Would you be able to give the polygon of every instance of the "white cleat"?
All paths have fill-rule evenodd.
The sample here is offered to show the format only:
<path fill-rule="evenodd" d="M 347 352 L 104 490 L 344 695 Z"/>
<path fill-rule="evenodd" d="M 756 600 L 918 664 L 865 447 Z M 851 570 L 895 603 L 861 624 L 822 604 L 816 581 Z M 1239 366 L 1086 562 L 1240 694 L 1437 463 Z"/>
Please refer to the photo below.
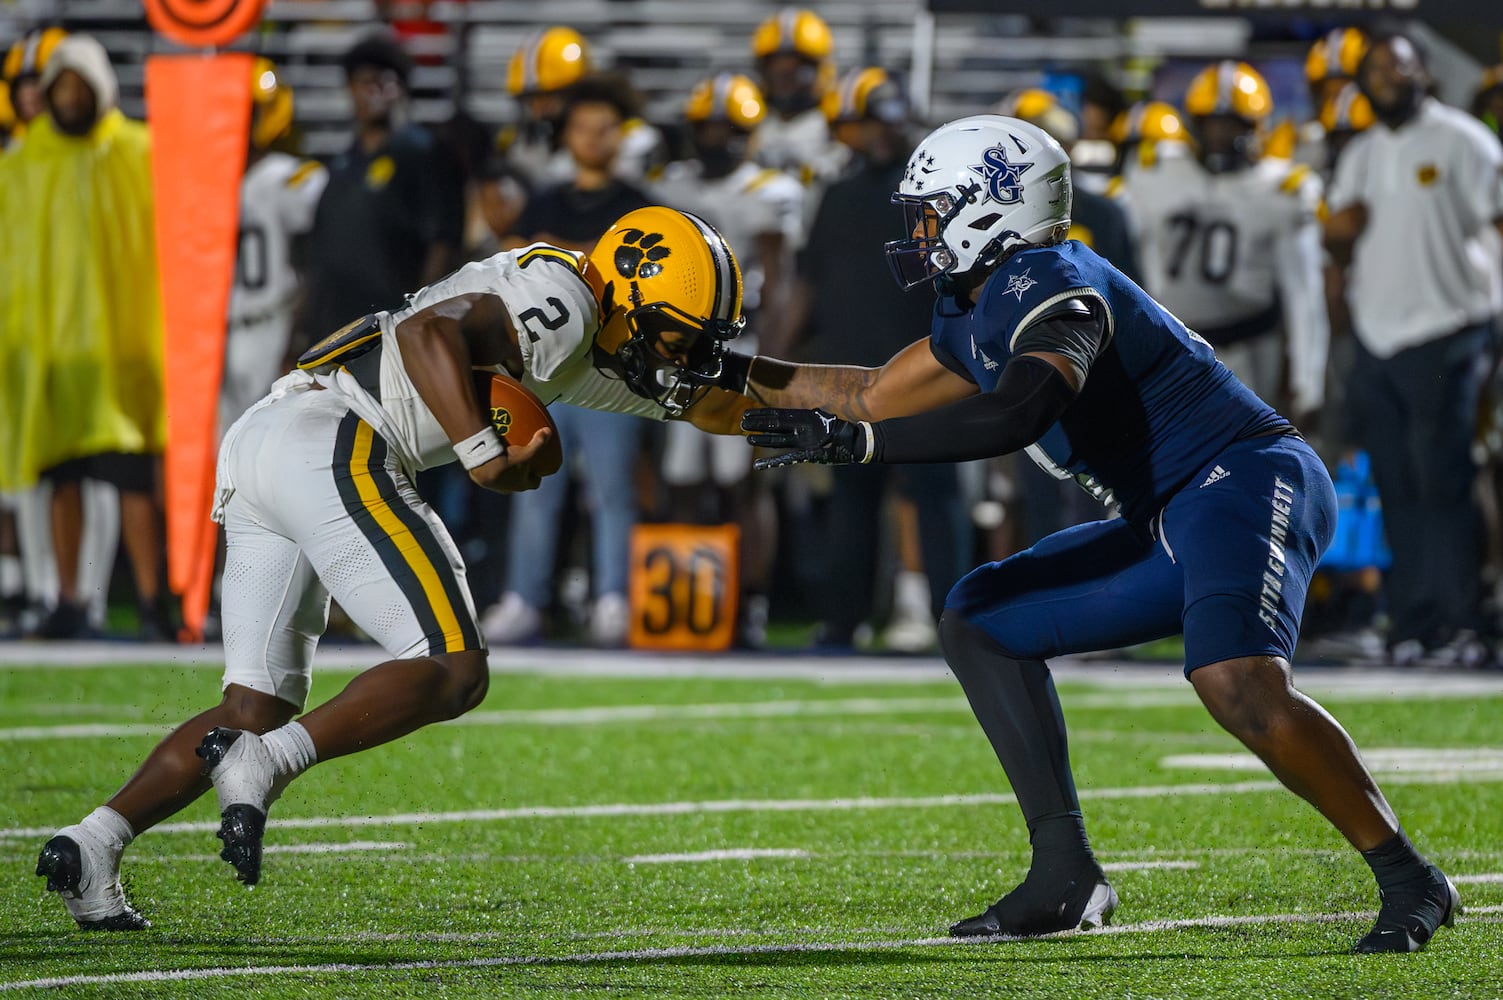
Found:
<path fill-rule="evenodd" d="M 43 847 L 38 858 L 36 874 L 47 879 L 46 890 L 58 893 L 72 917 L 82 930 L 140 930 L 150 927 L 149 922 L 129 905 L 120 883 L 119 866 L 123 845 L 105 843 L 89 835 L 79 824 L 60 829 Z"/>

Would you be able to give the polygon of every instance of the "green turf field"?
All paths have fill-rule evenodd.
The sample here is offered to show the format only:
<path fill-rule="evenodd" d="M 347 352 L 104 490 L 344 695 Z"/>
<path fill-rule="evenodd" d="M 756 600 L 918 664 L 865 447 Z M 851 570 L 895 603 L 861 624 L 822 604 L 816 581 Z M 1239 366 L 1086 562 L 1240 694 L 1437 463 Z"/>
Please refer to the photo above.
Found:
<path fill-rule="evenodd" d="M 721 673 L 715 664 L 676 660 L 669 676 L 633 676 L 629 661 L 617 675 L 498 673 L 479 711 L 385 748 L 318 767 L 297 781 L 272 811 L 263 884 L 247 891 L 218 858 L 211 797 L 134 844 L 126 856 L 126 890 L 154 927 L 135 935 L 80 934 L 32 872 L 37 849 L 55 827 L 75 821 L 118 786 L 163 729 L 218 696 L 217 672 L 204 666 L 0 667 L 0 991 L 30 995 L 49 983 L 64 995 L 95 997 L 426 997 L 606 993 L 629 996 L 1324 997 L 1495 997 L 1503 995 L 1503 677 L 1310 675 L 1305 680 L 1362 745 L 1415 841 L 1457 879 L 1469 912 L 1419 956 L 1348 955 L 1378 905 L 1368 870 L 1311 809 L 1277 787 L 1165 672 L 1100 665 L 1062 675 L 1061 690 L 1089 827 L 1123 903 L 1110 930 L 1028 941 L 949 944 L 946 924 L 981 910 L 1023 874 L 1027 836 L 993 757 L 955 685 L 933 663 L 868 670 L 859 659 Z M 314 700 L 330 695 L 350 672 L 323 670 Z"/>

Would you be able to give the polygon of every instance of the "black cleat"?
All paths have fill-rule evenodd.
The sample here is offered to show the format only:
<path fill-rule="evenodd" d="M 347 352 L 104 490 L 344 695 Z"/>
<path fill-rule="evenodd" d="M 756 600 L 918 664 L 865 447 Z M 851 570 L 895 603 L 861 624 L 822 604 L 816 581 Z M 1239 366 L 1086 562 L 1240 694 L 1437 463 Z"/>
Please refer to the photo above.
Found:
<path fill-rule="evenodd" d="M 1096 866 L 1092 864 L 1087 877 L 1069 883 L 1062 892 L 1048 899 L 1040 898 L 1041 894 L 1029 887 L 1027 880 L 980 915 L 954 923 L 949 930 L 953 937 L 1035 936 L 1073 930 L 1088 930 L 1109 924 L 1118 903 L 1117 895 Z"/>
<path fill-rule="evenodd" d="M 35 874 L 46 878 L 46 891 L 59 893 L 79 927 L 86 931 L 132 931 L 150 928 L 150 922 L 126 903 L 117 883 L 104 889 L 95 884 L 83 889 L 83 853 L 77 841 L 67 835 L 58 835 L 48 840 L 39 854 Z M 106 898 L 112 894 L 119 896 L 119 911 L 100 917 L 80 917 L 77 911 L 92 901 L 98 906 L 97 899 L 89 899 L 102 895 Z"/>
<path fill-rule="evenodd" d="M 219 857 L 234 867 L 237 872 L 237 878 L 248 886 L 253 886 L 258 883 L 261 872 L 263 841 L 266 823 L 266 814 L 247 804 L 236 804 L 228 807 L 223 811 L 221 824 L 216 836 L 225 843 Z"/>
<path fill-rule="evenodd" d="M 235 868 L 238 879 L 248 885 L 255 885 L 260 879 L 265 827 L 274 774 L 265 750 L 256 736 L 241 730 L 216 727 L 207 734 L 194 752 L 205 761 L 205 770 L 213 780 L 221 809 L 221 824 L 217 835 L 225 844 L 219 856 Z"/>
<path fill-rule="evenodd" d="M 1454 885 L 1436 865 L 1427 865 L 1427 879 L 1413 887 L 1394 891 L 1383 896 L 1380 911 L 1374 927 L 1355 944 L 1353 951 L 1360 954 L 1417 952 L 1423 949 L 1440 926 L 1454 926 L 1456 916 L 1462 912 L 1460 896 Z"/>

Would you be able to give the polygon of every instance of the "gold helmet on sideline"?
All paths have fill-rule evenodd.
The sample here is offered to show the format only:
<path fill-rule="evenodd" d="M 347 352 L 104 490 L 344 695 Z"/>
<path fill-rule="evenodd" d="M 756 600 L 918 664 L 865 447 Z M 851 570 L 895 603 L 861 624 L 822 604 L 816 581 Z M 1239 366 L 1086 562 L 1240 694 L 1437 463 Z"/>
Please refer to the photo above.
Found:
<path fill-rule="evenodd" d="M 1377 119 L 1368 99 L 1354 82 L 1348 82 L 1335 97 L 1320 110 L 1319 120 L 1327 133 L 1346 131 L 1355 132 L 1362 131 L 1372 126 Z"/>
<path fill-rule="evenodd" d="M 1110 127 L 1109 138 L 1116 145 L 1166 140 L 1189 142 L 1191 137 L 1177 110 L 1169 103 L 1158 101 L 1142 101 L 1133 105 L 1118 115 Z"/>
<path fill-rule="evenodd" d="M 718 231 L 698 216 L 654 205 L 631 212 L 617 220 L 590 252 L 588 273 L 601 304 L 601 342 L 613 346 L 617 369 L 633 392 L 659 403 L 671 414 L 682 413 L 702 392 L 703 380 L 720 376 L 727 342 L 743 330 L 741 272 L 733 251 Z"/>
<path fill-rule="evenodd" d="M 849 71 L 842 76 L 836 86 L 826 91 L 821 100 L 821 108 L 827 121 L 832 125 L 871 120 L 897 125 L 907 121 L 909 112 L 907 100 L 898 84 L 880 67 L 866 67 Z"/>
<path fill-rule="evenodd" d="M 253 147 L 265 150 L 290 131 L 293 122 L 294 100 L 292 89 L 282 82 L 273 63 L 264 57 L 258 57 L 254 60 L 251 79 L 252 111 L 250 137 Z"/>
<path fill-rule="evenodd" d="M 0 80 L 0 133 L 8 133 L 16 124 L 15 113 L 10 101 L 8 84 L 4 80 Z"/>
<path fill-rule="evenodd" d="M 1190 116 L 1201 117 L 1227 115 L 1239 118 L 1255 126 L 1261 125 L 1273 112 L 1272 92 L 1264 79 L 1249 63 L 1224 60 L 1206 67 L 1191 81 L 1185 97 L 1185 110 Z"/>
<path fill-rule="evenodd" d="M 1355 78 L 1358 66 L 1369 45 L 1368 36 L 1358 28 L 1347 27 L 1328 32 L 1313 44 L 1307 56 L 1305 67 L 1307 81 L 1313 85 L 1332 78 L 1349 79 Z"/>
<path fill-rule="evenodd" d="M 554 26 L 539 32 L 515 51 L 508 65 L 506 85 L 509 93 L 516 96 L 560 91 L 572 85 L 591 71 L 593 66 L 589 45 L 579 32 L 570 27 Z"/>
<path fill-rule="evenodd" d="M 685 105 L 684 116 L 689 123 L 724 122 L 744 131 L 752 131 L 765 118 L 767 111 L 766 102 L 761 90 L 753 80 L 743 74 L 721 73 L 695 84 Z"/>
<path fill-rule="evenodd" d="M 1079 138 L 1080 129 L 1077 117 L 1060 103 L 1055 94 L 1035 87 L 1012 92 L 993 108 L 995 113 L 1029 122 L 1042 129 L 1068 150 Z"/>
<path fill-rule="evenodd" d="M 833 36 L 827 23 L 813 11 L 802 8 L 787 7 L 763 21 L 752 35 L 751 48 L 754 59 L 759 61 L 775 55 L 785 54 L 798 56 L 816 67 L 813 89 L 816 97 L 822 96 L 834 81 L 835 69 L 832 57 L 834 46 Z"/>
<path fill-rule="evenodd" d="M 0 75 L 6 83 L 13 84 L 19 79 L 31 76 L 40 77 L 53 51 L 67 36 L 67 32 L 58 26 L 30 31 L 11 46 L 0 69 Z"/>

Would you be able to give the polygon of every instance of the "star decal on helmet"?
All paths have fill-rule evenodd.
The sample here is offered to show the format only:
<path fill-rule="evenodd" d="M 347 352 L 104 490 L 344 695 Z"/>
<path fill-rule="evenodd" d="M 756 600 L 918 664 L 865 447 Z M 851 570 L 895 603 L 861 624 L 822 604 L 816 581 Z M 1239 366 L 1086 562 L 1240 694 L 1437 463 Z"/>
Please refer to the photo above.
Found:
<path fill-rule="evenodd" d="M 983 151 L 981 163 L 971 165 L 969 169 L 982 177 L 985 183 L 985 197 L 989 200 L 1005 205 L 1015 204 L 1022 200 L 1023 183 L 1020 177 L 1033 166 L 1032 162 L 1013 162 L 1008 159 L 1008 150 L 1000 143 Z"/>

